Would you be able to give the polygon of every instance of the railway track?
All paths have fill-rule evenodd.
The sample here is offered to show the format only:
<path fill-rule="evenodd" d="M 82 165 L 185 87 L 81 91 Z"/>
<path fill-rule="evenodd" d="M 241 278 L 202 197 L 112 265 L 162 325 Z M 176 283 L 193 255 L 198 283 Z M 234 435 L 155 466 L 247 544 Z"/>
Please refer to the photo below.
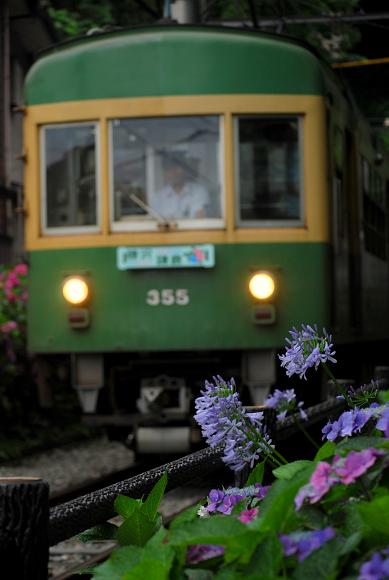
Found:
<path fill-rule="evenodd" d="M 49 567 L 49 580 L 66 580 L 79 579 L 79 569 L 84 568 L 89 568 L 105 560 L 116 546 L 116 542 L 106 541 L 84 543 L 75 538 L 71 538 L 50 548 Z M 161 458 L 135 464 L 129 468 L 110 474 L 92 482 L 87 482 L 82 486 L 76 486 L 61 493 L 54 494 L 50 499 L 50 507 L 56 506 L 91 492 L 120 481 L 135 476 L 161 464 Z M 168 492 L 162 500 L 160 511 L 165 525 L 183 510 L 201 500 L 209 492 L 209 481 L 206 488 L 198 477 L 190 486 L 180 487 Z M 121 521 L 120 515 L 109 521 L 119 525 Z M 86 574 L 83 578 L 89 578 Z"/>
<path fill-rule="evenodd" d="M 80 580 L 79 572 L 80 568 L 88 568 L 104 561 L 116 547 L 116 543 L 108 541 L 84 543 L 72 538 L 50 548 L 49 576 L 50 580 Z M 162 502 L 160 511 L 163 517 L 164 523 L 167 524 L 177 515 L 188 507 L 195 504 L 203 498 L 209 492 L 209 486 L 205 487 L 196 487 L 188 487 L 178 488 L 166 494 Z M 121 517 L 116 517 L 109 521 L 118 524 L 121 522 Z M 89 578 L 86 574 L 83 578 Z"/>

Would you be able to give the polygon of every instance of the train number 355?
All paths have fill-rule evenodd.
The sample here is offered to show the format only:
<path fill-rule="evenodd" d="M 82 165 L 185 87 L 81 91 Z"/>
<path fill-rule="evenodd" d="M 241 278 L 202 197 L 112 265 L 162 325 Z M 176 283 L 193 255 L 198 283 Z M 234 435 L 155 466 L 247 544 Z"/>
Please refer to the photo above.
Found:
<path fill-rule="evenodd" d="M 156 289 L 152 289 L 148 290 L 146 298 L 146 302 L 148 305 L 155 306 L 161 305 L 166 306 L 175 305 L 173 304 L 184 306 L 189 304 L 190 300 L 188 289 L 181 288 L 179 289 L 174 289 L 169 288 L 160 290 Z"/>

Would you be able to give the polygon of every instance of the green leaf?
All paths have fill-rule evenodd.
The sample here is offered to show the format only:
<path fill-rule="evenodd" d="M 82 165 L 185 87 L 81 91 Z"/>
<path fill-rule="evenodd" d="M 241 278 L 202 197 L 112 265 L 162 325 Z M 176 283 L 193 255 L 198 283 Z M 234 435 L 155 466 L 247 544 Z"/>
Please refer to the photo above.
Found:
<path fill-rule="evenodd" d="M 291 480 L 278 480 L 274 483 L 261 504 L 261 516 L 250 524 L 251 528 L 263 531 L 272 531 L 277 532 L 282 531 L 283 527 L 287 525 L 289 515 L 295 517 L 294 499 L 301 486 L 307 482 L 316 466 L 312 463 L 296 473 L 295 477 Z"/>
<path fill-rule="evenodd" d="M 343 440 L 338 444 L 336 446 L 335 452 L 340 452 L 352 450 L 356 450 L 357 451 L 367 449 L 365 448 L 380 447 L 385 444 L 385 440 L 380 437 L 367 437 L 363 436 L 361 437 L 352 437 L 348 439 Z"/>
<path fill-rule="evenodd" d="M 138 510 L 125 520 L 118 529 L 117 538 L 120 544 L 124 546 L 128 545 L 143 546 L 159 528 L 161 525 L 161 517 L 156 517 L 151 520 Z"/>
<path fill-rule="evenodd" d="M 87 542 L 105 540 L 117 540 L 117 535 L 118 527 L 111 523 L 107 522 L 84 531 L 76 536 L 79 541 L 87 543 Z"/>
<path fill-rule="evenodd" d="M 170 524 L 169 529 L 172 530 L 184 523 L 193 521 L 198 519 L 199 517 L 197 513 L 199 508 L 201 507 L 203 502 L 199 502 L 197 505 L 191 506 L 176 516 Z"/>
<path fill-rule="evenodd" d="M 95 573 L 94 580 L 168 580 L 174 556 L 174 552 L 170 546 L 164 543 L 166 534 L 166 530 L 162 529 L 142 548 L 135 546 L 127 546 L 113 552 L 107 561 L 95 569 Z"/>
<path fill-rule="evenodd" d="M 379 403 L 384 404 L 387 402 L 389 402 L 389 390 L 380 390 L 378 393 L 378 399 Z"/>
<path fill-rule="evenodd" d="M 235 537 L 227 543 L 224 558 L 226 563 L 237 562 L 241 564 L 247 564 L 252 556 L 257 546 L 263 537 L 263 535 L 254 530 L 253 532 L 250 525 L 246 525 L 247 530 L 246 533 Z"/>
<path fill-rule="evenodd" d="M 142 513 L 151 520 L 156 516 L 162 498 L 165 491 L 168 479 L 166 471 L 163 475 L 155 485 L 149 494 L 141 509 Z"/>
<path fill-rule="evenodd" d="M 294 478 L 297 473 L 306 467 L 312 465 L 312 462 L 307 460 L 298 460 L 281 466 L 277 468 L 272 471 L 273 475 L 278 479 L 285 480 L 289 480 Z"/>
<path fill-rule="evenodd" d="M 127 546 L 114 551 L 104 563 L 94 569 L 94 575 L 93 580 L 122 580 L 124 576 L 129 570 L 133 566 L 139 562 L 142 553 L 142 549 L 136 546 Z"/>
<path fill-rule="evenodd" d="M 184 570 L 184 577 L 188 579 L 189 580 L 211 580 L 214 578 L 214 574 L 210 570 L 198 569 L 189 569 L 189 568 Z"/>
<path fill-rule="evenodd" d="M 130 517 L 136 510 L 141 508 L 142 500 L 138 499 L 134 499 L 123 495 L 118 495 L 114 503 L 114 508 L 116 512 L 124 518 Z"/>
<path fill-rule="evenodd" d="M 245 485 L 248 486 L 253 485 L 256 483 L 262 484 L 264 474 L 264 470 L 266 461 L 265 460 L 255 466 L 250 473 L 246 483 Z"/>
<path fill-rule="evenodd" d="M 328 458 L 333 456 L 335 452 L 336 445 L 334 442 L 330 441 L 326 441 L 320 448 L 317 452 L 314 459 L 315 462 L 321 461 Z"/>
<path fill-rule="evenodd" d="M 264 572 L 261 575 L 261 579 L 273 577 L 278 574 L 283 556 L 282 546 L 276 534 L 270 534 L 261 541 L 255 550 L 249 563 L 244 570 L 244 576 L 255 575 L 260 570 Z"/>
<path fill-rule="evenodd" d="M 246 526 L 236 519 L 229 517 L 216 515 L 209 518 L 198 519 L 191 522 L 186 522 L 172 530 L 169 536 L 169 543 L 174 546 L 178 546 L 196 544 L 219 544 L 226 545 L 230 540 L 247 532 Z"/>
<path fill-rule="evenodd" d="M 245 577 L 234 568 L 236 567 L 231 566 L 223 568 L 214 576 L 215 580 L 237 580 Z"/>
<path fill-rule="evenodd" d="M 369 502 L 360 503 L 357 508 L 363 522 L 368 529 L 374 532 L 381 537 L 382 542 L 388 543 L 389 539 L 389 530 L 388 526 L 389 516 L 389 496 L 379 497 Z"/>
<path fill-rule="evenodd" d="M 345 542 L 341 548 L 340 550 L 340 554 L 341 556 L 346 555 L 354 551 L 359 545 L 363 537 L 363 535 L 362 531 L 356 531 L 356 532 L 352 534 L 347 538 L 346 538 Z"/>
<path fill-rule="evenodd" d="M 338 564 L 340 548 L 341 549 L 343 540 L 339 538 L 334 538 L 319 549 L 315 551 L 303 561 L 298 564 L 292 576 L 294 580 L 306 580 L 310 579 L 319 580 L 330 580 L 335 578 Z"/>

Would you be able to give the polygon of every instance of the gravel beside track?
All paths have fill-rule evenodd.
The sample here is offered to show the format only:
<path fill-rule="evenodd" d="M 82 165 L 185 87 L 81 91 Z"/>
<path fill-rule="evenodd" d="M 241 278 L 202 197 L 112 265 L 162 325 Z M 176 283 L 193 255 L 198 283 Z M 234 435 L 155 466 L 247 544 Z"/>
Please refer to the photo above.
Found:
<path fill-rule="evenodd" d="M 134 464 L 134 453 L 119 442 L 109 441 L 105 438 L 100 438 L 69 445 L 26 457 L 19 461 L 14 461 L 0 466 L 0 477 L 40 477 L 49 483 L 51 497 L 88 484 L 114 472 L 126 469 Z"/>

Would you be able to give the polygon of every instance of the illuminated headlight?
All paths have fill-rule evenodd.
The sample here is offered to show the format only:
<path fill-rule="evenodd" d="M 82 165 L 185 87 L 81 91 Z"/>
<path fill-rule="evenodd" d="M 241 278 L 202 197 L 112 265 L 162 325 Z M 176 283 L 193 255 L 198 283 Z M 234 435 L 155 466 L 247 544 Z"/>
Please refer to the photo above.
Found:
<path fill-rule="evenodd" d="M 257 299 L 264 300 L 270 298 L 274 294 L 275 288 L 275 283 L 274 279 L 270 273 L 264 272 L 256 272 L 251 278 L 249 282 L 249 290 L 252 296 Z"/>
<path fill-rule="evenodd" d="M 87 282 L 83 278 L 79 277 L 68 277 L 63 283 L 62 288 L 62 292 L 65 299 L 70 303 L 74 305 L 79 305 L 86 301 L 89 295 L 89 288 Z"/>

